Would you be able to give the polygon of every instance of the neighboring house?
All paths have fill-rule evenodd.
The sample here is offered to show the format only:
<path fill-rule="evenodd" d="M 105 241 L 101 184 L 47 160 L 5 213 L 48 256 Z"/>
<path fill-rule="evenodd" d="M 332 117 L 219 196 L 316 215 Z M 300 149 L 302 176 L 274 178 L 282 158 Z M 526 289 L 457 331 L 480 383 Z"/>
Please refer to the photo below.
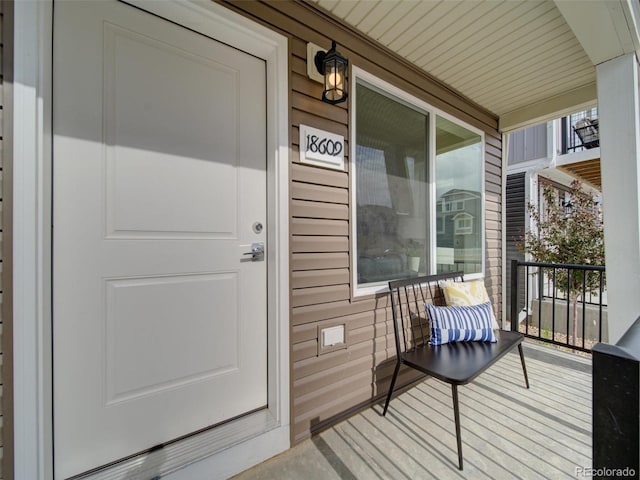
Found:
<path fill-rule="evenodd" d="M 558 119 L 509 134 L 508 139 L 506 198 L 506 220 L 505 227 L 507 286 L 511 286 L 511 260 L 525 261 L 525 255 L 517 245 L 526 230 L 535 229 L 527 207 L 530 203 L 540 209 L 543 200 L 542 193 L 545 184 L 557 189 L 559 201 L 569 201 L 567 197 L 571 182 L 575 180 L 581 181 L 585 190 L 596 197 L 601 196 L 601 180 L 598 117 L 597 108 L 591 108 Z M 504 300 L 509 312 L 511 298 L 509 293 Z"/>
<path fill-rule="evenodd" d="M 503 305 L 505 134 L 558 117 L 596 100 L 624 117 L 625 122 L 601 117 L 602 152 L 618 158 L 610 173 L 607 203 L 614 211 L 624 204 L 640 207 L 636 189 L 619 196 L 614 182 L 639 166 L 631 154 L 639 128 L 632 121 L 638 89 L 636 52 L 638 4 L 624 0 L 612 9 L 608 2 L 522 2 L 306 1 L 111 1 L 2 2 L 2 319 L 2 476 L 23 480 L 64 479 L 97 469 L 93 477 L 186 479 L 225 478 L 281 452 L 381 398 L 389 386 L 395 354 L 386 282 L 399 276 L 435 273 L 442 265 L 460 264 L 468 278 L 483 278 L 494 305 Z M 346 103 L 322 103 L 323 79 L 315 68 L 315 51 L 329 49 L 332 39 L 349 62 Z M 617 249 L 625 261 L 607 261 L 609 287 L 626 286 L 636 264 L 638 221 L 629 226 L 625 215 L 629 240 Z M 584 14 L 610 27 L 583 33 Z M 610 310 L 618 329 L 626 329 L 626 316 Z M 404 370 L 397 384 L 408 384 L 418 377 Z M 632 294 L 618 305 L 634 311 Z M 620 226 L 608 218 L 614 233 Z"/>
<path fill-rule="evenodd" d="M 468 268 L 472 265 L 477 269 L 476 261 L 481 258 L 482 236 L 476 234 L 482 223 L 482 197 L 481 192 L 458 189 L 453 189 L 446 192 L 439 197 L 437 205 L 438 247 L 442 259 L 448 256 L 451 262 L 447 264 L 442 260 L 438 262 L 438 271 L 453 271 Z"/>

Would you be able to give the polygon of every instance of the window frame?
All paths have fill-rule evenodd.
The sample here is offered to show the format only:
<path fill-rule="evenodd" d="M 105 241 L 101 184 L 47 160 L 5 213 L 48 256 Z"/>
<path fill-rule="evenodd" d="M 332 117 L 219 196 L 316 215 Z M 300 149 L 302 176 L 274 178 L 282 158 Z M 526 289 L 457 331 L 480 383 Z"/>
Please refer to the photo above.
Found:
<path fill-rule="evenodd" d="M 351 79 L 352 91 L 349 101 L 349 146 L 350 222 L 350 258 L 352 298 L 388 292 L 388 282 L 363 285 L 358 285 L 357 258 L 357 223 L 356 146 L 357 117 L 356 92 L 357 84 L 361 82 L 394 100 L 409 106 L 428 115 L 428 125 L 427 196 L 429 203 L 427 223 L 429 228 L 427 240 L 428 244 L 427 259 L 430 274 L 437 271 L 437 236 L 439 228 L 437 218 L 437 207 L 435 175 L 436 165 L 436 120 L 438 116 L 455 123 L 479 136 L 481 153 L 481 215 L 479 220 L 482 250 L 480 272 L 465 275 L 466 279 L 484 278 L 486 265 L 486 187 L 485 183 L 486 171 L 486 155 L 485 132 L 456 117 L 445 112 L 404 90 L 374 75 L 359 67 L 351 65 Z"/>

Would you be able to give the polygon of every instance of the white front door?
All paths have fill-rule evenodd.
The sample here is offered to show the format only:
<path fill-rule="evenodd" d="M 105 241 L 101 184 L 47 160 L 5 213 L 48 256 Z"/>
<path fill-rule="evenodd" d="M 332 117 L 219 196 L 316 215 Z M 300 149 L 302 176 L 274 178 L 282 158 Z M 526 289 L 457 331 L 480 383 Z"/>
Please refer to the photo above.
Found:
<path fill-rule="evenodd" d="M 76 475 L 267 405 L 267 261 L 251 261 L 251 243 L 266 242 L 266 85 L 264 61 L 138 9 L 118 2 L 57 2 L 54 9 L 53 148 L 53 265 L 54 463 L 56 479 Z"/>

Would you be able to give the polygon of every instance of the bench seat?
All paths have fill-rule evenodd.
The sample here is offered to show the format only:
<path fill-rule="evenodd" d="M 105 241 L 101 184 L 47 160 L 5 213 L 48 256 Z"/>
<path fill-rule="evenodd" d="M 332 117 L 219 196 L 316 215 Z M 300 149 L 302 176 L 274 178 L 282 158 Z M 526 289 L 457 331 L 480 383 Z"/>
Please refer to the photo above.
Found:
<path fill-rule="evenodd" d="M 504 330 L 496 331 L 497 343 L 483 342 L 456 342 L 435 346 L 428 344 L 422 347 L 404 353 L 403 363 L 428 375 L 451 384 L 462 385 L 469 383 L 484 371 L 510 351 L 522 341 L 523 335 L 519 333 Z"/>

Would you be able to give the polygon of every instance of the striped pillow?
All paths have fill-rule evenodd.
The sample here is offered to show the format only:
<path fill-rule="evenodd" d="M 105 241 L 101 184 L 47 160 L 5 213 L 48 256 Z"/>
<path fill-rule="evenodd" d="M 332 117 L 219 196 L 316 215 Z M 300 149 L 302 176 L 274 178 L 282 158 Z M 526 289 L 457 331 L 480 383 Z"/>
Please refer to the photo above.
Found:
<path fill-rule="evenodd" d="M 492 328 L 491 311 L 490 301 L 479 305 L 441 307 L 428 304 L 424 304 L 430 319 L 430 329 L 431 337 L 429 342 L 433 345 L 439 345 L 451 342 L 464 341 L 480 341 L 497 342 L 496 338 Z"/>
<path fill-rule="evenodd" d="M 490 301 L 484 282 L 481 280 L 474 280 L 465 282 L 442 282 L 441 285 L 445 298 L 446 304 L 450 306 L 475 305 L 481 304 Z M 499 327 L 492 307 L 491 309 L 492 327 L 497 330 Z"/>

